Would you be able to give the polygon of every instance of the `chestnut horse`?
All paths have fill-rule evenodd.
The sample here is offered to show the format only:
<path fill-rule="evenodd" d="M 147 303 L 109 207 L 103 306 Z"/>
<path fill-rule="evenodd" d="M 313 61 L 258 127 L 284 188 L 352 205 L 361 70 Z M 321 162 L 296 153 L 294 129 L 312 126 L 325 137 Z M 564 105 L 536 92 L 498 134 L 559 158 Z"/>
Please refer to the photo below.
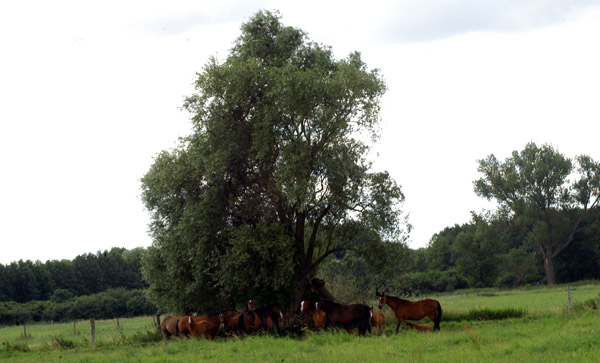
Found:
<path fill-rule="evenodd" d="M 160 325 L 162 333 L 163 333 L 166 339 L 169 339 L 172 335 L 179 336 L 178 322 L 180 318 L 184 318 L 185 317 L 181 317 L 168 315 L 163 318 L 163 319 Z"/>
<path fill-rule="evenodd" d="M 319 313 L 315 313 L 313 316 L 313 321 L 314 325 L 317 330 L 322 328 L 325 329 L 327 325 L 326 321 L 327 317 L 325 311 L 321 310 Z"/>
<path fill-rule="evenodd" d="M 357 326 L 359 335 L 364 335 L 367 330 L 371 333 L 370 317 L 371 319 L 371 312 L 368 306 L 360 304 L 345 305 L 325 300 L 321 300 L 315 304 L 316 314 L 324 310 L 327 316 L 325 329 L 329 323 L 334 326 L 340 325 L 345 327 L 352 326 Z"/>
<path fill-rule="evenodd" d="M 200 322 L 206 322 L 207 324 L 206 330 L 205 334 L 207 338 L 211 338 L 215 336 L 218 332 L 220 325 L 224 320 L 225 315 L 231 316 L 235 313 L 234 309 L 227 309 L 222 311 L 211 313 L 204 315 L 200 316 L 192 317 L 194 324 L 200 324 Z"/>
<path fill-rule="evenodd" d="M 375 328 L 375 335 L 378 335 L 379 329 L 380 327 L 383 333 L 382 335 L 385 336 L 385 318 L 384 314 L 380 313 L 374 313 L 372 307 L 370 307 L 371 313 L 372 315 L 370 323 L 372 328 Z"/>
<path fill-rule="evenodd" d="M 440 304 L 437 300 L 427 299 L 413 302 L 396 297 L 386 295 L 385 292 L 381 293 L 376 291 L 376 295 L 379 296 L 379 308 L 382 309 L 385 304 L 390 306 L 398 319 L 396 332 L 397 334 L 401 324 L 406 320 L 410 320 L 417 321 L 422 319 L 427 316 L 434 322 L 433 330 L 440 330 L 440 323 L 442 316 L 442 309 Z"/>

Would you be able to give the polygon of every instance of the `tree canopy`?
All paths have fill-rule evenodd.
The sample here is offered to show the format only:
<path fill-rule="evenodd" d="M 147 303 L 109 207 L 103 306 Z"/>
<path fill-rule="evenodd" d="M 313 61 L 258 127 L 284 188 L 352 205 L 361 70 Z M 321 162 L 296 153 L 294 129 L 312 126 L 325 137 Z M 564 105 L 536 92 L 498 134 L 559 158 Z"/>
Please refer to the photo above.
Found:
<path fill-rule="evenodd" d="M 330 48 L 310 41 L 302 30 L 282 25 L 278 14 L 259 12 L 241 27 L 241 33 L 224 62 L 212 57 L 198 75 L 195 93 L 186 99 L 184 106 L 192 115 L 193 131 L 176 149 L 161 152 L 142 180 L 143 200 L 152 214 L 151 230 L 154 242 L 143 270 L 154 299 L 169 309 L 216 308 L 241 302 L 251 296 L 258 300 L 275 300 L 297 306 L 311 276 L 329 255 L 349 249 L 357 250 L 386 239 L 400 239 L 405 225 L 399 216 L 404 194 L 387 172 L 374 172 L 368 159 L 369 145 L 363 140 L 377 138 L 380 99 L 386 88 L 378 70 L 369 70 L 357 52 L 341 60 L 334 59 Z"/>
<path fill-rule="evenodd" d="M 482 173 L 483 177 L 474 182 L 475 192 L 482 197 L 498 200 L 500 206 L 510 209 L 518 223 L 528 230 L 528 239 L 542 255 L 548 284 L 556 284 L 554 260 L 575 238 L 577 234 L 582 232 L 596 220 L 598 214 L 589 212 L 598 208 L 600 197 L 600 164 L 587 155 L 576 156 L 576 164 L 549 145 L 544 144 L 540 148 L 534 143 L 528 143 L 521 152 L 513 151 L 512 156 L 500 163 L 493 154 L 480 161 L 478 171 Z"/>

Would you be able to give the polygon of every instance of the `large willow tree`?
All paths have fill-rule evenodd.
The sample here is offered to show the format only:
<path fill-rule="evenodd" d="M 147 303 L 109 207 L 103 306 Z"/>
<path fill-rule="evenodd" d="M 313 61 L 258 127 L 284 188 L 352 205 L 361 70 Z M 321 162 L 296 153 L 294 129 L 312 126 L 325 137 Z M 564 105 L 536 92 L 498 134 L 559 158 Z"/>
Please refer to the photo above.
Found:
<path fill-rule="evenodd" d="M 249 297 L 261 302 L 278 301 L 292 310 L 296 308 L 318 266 L 331 255 L 350 249 L 368 251 L 377 244 L 402 232 L 403 223 L 399 218 L 399 207 L 404 198 L 399 187 L 386 172 L 373 172 L 367 159 L 369 146 L 364 140 L 377 138 L 379 103 L 386 86 L 377 70 L 369 70 L 357 52 L 337 61 L 329 48 L 309 41 L 302 30 L 282 25 L 277 14 L 259 12 L 240 28 L 242 33 L 223 62 L 213 58 L 205 65 L 196 82 L 197 92 L 186 99 L 184 106 L 192 115 L 194 130 L 176 149 L 160 153 L 142 181 L 143 199 L 153 218 L 150 226 L 154 242 L 144 266 L 144 273 L 155 301 L 169 310 L 215 309 L 241 303 Z"/>

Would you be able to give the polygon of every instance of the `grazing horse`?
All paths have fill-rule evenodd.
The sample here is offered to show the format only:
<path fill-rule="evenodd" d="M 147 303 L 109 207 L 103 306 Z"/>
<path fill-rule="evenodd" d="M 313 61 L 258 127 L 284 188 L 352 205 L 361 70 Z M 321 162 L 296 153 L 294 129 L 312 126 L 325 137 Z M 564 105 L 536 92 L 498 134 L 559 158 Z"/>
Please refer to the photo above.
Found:
<path fill-rule="evenodd" d="M 262 328 L 266 330 L 269 334 L 275 325 L 279 335 L 281 335 L 281 332 L 279 324 L 280 319 L 283 319 L 283 315 L 281 310 L 277 304 L 272 303 L 263 306 L 259 308 L 254 311 L 259 317 L 262 323 Z"/>
<path fill-rule="evenodd" d="M 370 317 L 371 319 L 371 312 L 368 306 L 360 304 L 345 305 L 325 300 L 321 300 L 315 304 L 315 308 L 316 312 L 325 311 L 327 317 L 325 326 L 327 326 L 329 322 L 332 326 L 340 325 L 345 327 L 352 326 L 356 326 L 358 329 L 359 335 L 364 335 L 367 330 L 371 333 Z"/>
<path fill-rule="evenodd" d="M 382 309 L 385 304 L 389 305 L 394 312 L 398 320 L 396 334 L 404 320 L 412 320 L 417 321 L 422 319 L 426 316 L 434 322 L 433 330 L 440 330 L 440 323 L 442 315 L 442 309 L 440 304 L 437 300 L 427 299 L 413 302 L 396 297 L 386 295 L 385 292 L 381 293 L 376 291 L 376 295 L 379 296 L 379 308 Z"/>
<path fill-rule="evenodd" d="M 380 313 L 373 313 L 373 309 L 374 308 L 370 307 L 371 313 L 372 315 L 370 323 L 372 328 L 375 328 L 375 335 L 378 335 L 379 329 L 381 327 L 383 334 L 381 335 L 385 336 L 385 318 L 384 314 Z"/>
<path fill-rule="evenodd" d="M 163 333 L 166 339 L 169 339 L 172 335 L 179 336 L 178 322 L 180 318 L 181 317 L 168 315 L 163 318 L 163 319 L 160 325 L 162 333 Z"/>

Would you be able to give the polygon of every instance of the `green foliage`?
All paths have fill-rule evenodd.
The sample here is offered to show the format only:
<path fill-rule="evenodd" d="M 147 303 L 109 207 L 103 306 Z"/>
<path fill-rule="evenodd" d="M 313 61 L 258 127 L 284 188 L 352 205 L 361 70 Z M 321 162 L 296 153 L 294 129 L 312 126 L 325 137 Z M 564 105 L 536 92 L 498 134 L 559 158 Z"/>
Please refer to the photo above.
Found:
<path fill-rule="evenodd" d="M 138 290 L 112 289 L 104 292 L 92 295 L 76 297 L 61 302 L 55 301 L 33 301 L 25 303 L 8 302 L 0 303 L 0 324 L 5 325 L 35 321 L 60 321 L 95 318 L 96 319 L 155 314 L 157 308 L 147 300 L 143 291 Z"/>
<path fill-rule="evenodd" d="M 210 59 L 196 81 L 197 92 L 186 99 L 184 106 L 192 115 L 194 133 L 185 138 L 176 149 L 160 153 L 142 180 L 143 200 L 154 217 L 150 227 L 154 240 L 143 268 L 145 278 L 150 284 L 149 296 L 164 309 L 181 312 L 188 309 L 209 310 L 233 304 L 242 305 L 249 296 L 259 301 L 275 300 L 298 304 L 308 279 L 330 255 L 359 247 L 365 234 L 376 233 L 380 239 L 403 239 L 404 222 L 399 216 L 399 208 L 404 198 L 399 187 L 386 172 L 371 172 L 371 163 L 365 159 L 370 146 L 363 142 L 364 136 L 377 137 L 380 99 L 386 87 L 377 70 L 368 70 L 359 53 L 352 53 L 346 59 L 335 60 L 329 48 L 309 41 L 303 31 L 281 24 L 278 14 L 259 12 L 241 26 L 241 34 L 225 60 Z"/>
<path fill-rule="evenodd" d="M 574 241 L 576 234 L 585 230 L 588 225 L 593 224 L 596 220 L 593 216 L 598 214 L 588 212 L 599 208 L 600 194 L 600 164 L 585 155 L 578 156 L 576 167 L 573 162 L 549 145 L 538 146 L 534 143 L 528 143 L 521 152 L 513 151 L 512 156 L 503 162 L 498 161 L 493 154 L 479 161 L 478 171 L 482 173 L 483 177 L 474 182 L 475 192 L 484 198 L 497 200 L 501 207 L 511 210 L 514 215 L 514 221 L 528 231 L 528 240 L 531 246 L 542 254 L 546 276 L 549 285 L 557 282 L 554 263 L 557 256 Z"/>
<path fill-rule="evenodd" d="M 140 266 L 142 258 L 146 253 L 145 249 L 140 248 L 129 251 L 122 248 L 113 248 L 109 251 L 99 252 L 95 254 L 86 254 L 78 256 L 72 261 L 65 260 L 41 262 L 23 261 L 14 262 L 5 266 L 0 264 L 0 301 L 7 301 L 26 302 L 34 300 L 51 300 L 55 302 L 62 302 L 74 296 L 97 293 L 112 288 L 140 289 L 146 286 L 142 279 Z"/>

